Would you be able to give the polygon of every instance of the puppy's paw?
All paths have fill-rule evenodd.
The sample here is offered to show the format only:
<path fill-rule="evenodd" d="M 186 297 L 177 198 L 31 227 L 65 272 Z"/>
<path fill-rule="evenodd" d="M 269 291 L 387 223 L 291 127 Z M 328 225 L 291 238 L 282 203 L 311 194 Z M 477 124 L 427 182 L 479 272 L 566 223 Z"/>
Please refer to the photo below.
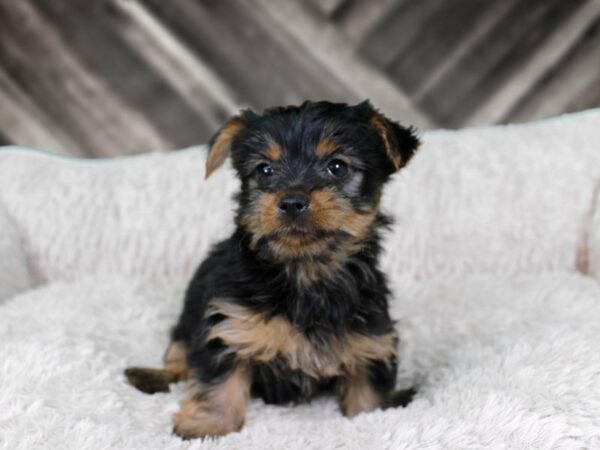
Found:
<path fill-rule="evenodd" d="M 182 401 L 182 406 L 180 410 L 173 415 L 173 433 L 185 439 L 222 436 L 231 432 L 238 431 L 244 426 L 244 419 L 237 416 L 230 411 L 226 411 L 216 408 L 212 408 L 210 404 L 193 398 L 187 398 Z"/>
<path fill-rule="evenodd" d="M 128 382 L 139 390 L 145 393 L 151 394 L 159 392 L 169 392 L 169 383 L 172 382 L 172 375 L 162 369 L 142 368 L 133 367 L 125 369 L 124 373 L 127 378 Z"/>

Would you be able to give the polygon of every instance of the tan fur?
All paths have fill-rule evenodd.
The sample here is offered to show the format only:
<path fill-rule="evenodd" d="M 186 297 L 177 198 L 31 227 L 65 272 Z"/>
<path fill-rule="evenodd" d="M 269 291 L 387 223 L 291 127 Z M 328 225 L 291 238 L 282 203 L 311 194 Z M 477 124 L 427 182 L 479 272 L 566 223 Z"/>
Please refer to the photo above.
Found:
<path fill-rule="evenodd" d="M 326 230 L 339 230 L 344 231 L 357 240 L 365 237 L 376 216 L 376 207 L 364 212 L 358 212 L 354 210 L 347 200 L 338 196 L 333 190 L 325 188 L 316 190 L 311 193 L 312 219 L 319 228 Z"/>
<path fill-rule="evenodd" d="M 270 193 L 262 193 L 254 203 L 249 214 L 243 217 L 241 225 L 245 227 L 251 232 L 253 240 L 252 245 L 255 245 L 260 238 L 276 231 L 281 225 L 278 213 L 278 205 L 281 195 Z"/>
<path fill-rule="evenodd" d="M 282 150 L 279 144 L 278 144 L 274 142 L 269 142 L 269 144 L 264 153 L 267 158 L 272 161 L 279 161 L 282 155 Z"/>
<path fill-rule="evenodd" d="M 305 288 L 318 281 L 333 275 L 340 270 L 341 266 L 340 262 L 336 260 L 328 261 L 313 261 L 309 259 L 307 260 L 300 260 L 294 266 L 287 265 L 286 269 L 288 276 L 295 280 L 300 288 Z"/>
<path fill-rule="evenodd" d="M 353 242 L 345 244 L 343 256 L 347 256 L 349 252 L 355 251 L 361 247 L 355 244 L 366 236 L 374 221 L 377 209 L 377 204 L 367 211 L 361 212 L 355 211 L 346 199 L 339 197 L 331 189 L 319 189 L 310 193 L 309 219 L 318 229 L 333 231 L 343 231 L 352 237 Z M 255 201 L 250 213 L 243 217 L 240 224 L 250 231 L 253 237 L 253 246 L 262 237 L 272 234 L 278 231 L 282 225 L 279 215 L 277 206 L 281 197 L 282 193 L 263 193 Z M 275 254 L 284 259 L 303 256 L 322 255 L 328 247 L 328 241 L 323 239 L 316 239 L 309 235 L 288 235 L 272 241 L 270 245 Z"/>
<path fill-rule="evenodd" d="M 271 248 L 276 256 L 283 260 L 290 258 L 294 258 L 309 257 L 313 255 L 322 255 L 326 252 L 329 239 L 315 238 L 311 236 L 293 235 L 287 235 L 271 241 L 270 244 Z"/>
<path fill-rule="evenodd" d="M 338 196 L 332 189 L 319 189 L 310 193 L 310 205 L 307 219 L 318 229 L 332 231 L 345 231 L 349 239 L 341 239 L 337 237 L 315 237 L 309 234 L 293 234 L 273 236 L 282 226 L 278 210 L 278 204 L 283 193 L 263 193 L 259 195 L 245 216 L 238 222 L 252 234 L 251 246 L 253 249 L 262 237 L 270 236 L 268 244 L 276 259 L 283 262 L 293 259 L 298 262 L 287 268 L 300 287 L 306 287 L 319 280 L 333 275 L 339 270 L 349 255 L 360 251 L 363 239 L 368 235 L 376 216 L 378 201 L 366 211 L 357 212 L 348 200 Z M 319 261 L 311 257 L 319 255 Z"/>
<path fill-rule="evenodd" d="M 222 165 L 230 154 L 231 150 L 231 143 L 236 134 L 244 127 L 243 122 L 238 118 L 233 118 L 222 128 L 212 146 L 206 162 L 205 179 L 209 177 L 212 173 Z"/>
<path fill-rule="evenodd" d="M 182 401 L 180 410 L 173 415 L 174 432 L 180 436 L 187 438 L 224 435 L 231 432 L 240 430 L 244 424 L 246 403 L 249 397 L 251 381 L 249 368 L 243 364 L 237 366 L 231 374 L 222 382 L 214 386 L 195 385 L 196 392 Z"/>
<path fill-rule="evenodd" d="M 164 370 L 172 374 L 175 381 L 180 381 L 188 379 L 187 354 L 187 347 L 181 342 L 171 342 L 166 351 L 163 357 L 164 366 Z"/>
<path fill-rule="evenodd" d="M 327 139 L 322 139 L 317 145 L 314 150 L 316 155 L 320 157 L 328 156 L 334 153 L 337 147 L 336 146 L 331 140 Z"/>
<path fill-rule="evenodd" d="M 331 337 L 327 343 L 317 344 L 310 341 L 284 318 L 278 316 L 268 319 L 263 315 L 223 299 L 215 299 L 210 304 L 207 315 L 222 314 L 228 318 L 213 327 L 206 340 L 221 339 L 228 347 L 228 351 L 235 352 L 239 359 L 260 362 L 267 362 L 278 356 L 286 359 L 292 369 L 298 369 L 313 377 L 329 377 L 354 372 L 375 359 L 386 359 L 396 354 L 395 342 L 396 338 L 395 332 L 380 336 L 368 336 L 355 333 L 348 333 L 344 339 Z"/>
<path fill-rule="evenodd" d="M 344 378 L 339 400 L 342 413 L 348 417 L 352 417 L 362 412 L 370 411 L 382 407 L 382 402 L 380 397 L 369 382 L 367 373 L 363 368 L 353 373 Z"/>
<path fill-rule="evenodd" d="M 251 246 L 254 247 L 260 238 L 276 233 L 282 225 L 279 215 L 278 208 L 278 204 L 282 195 L 281 193 L 263 193 L 254 203 L 249 215 L 244 216 L 240 224 L 250 231 L 252 235 L 252 239 Z M 308 235 L 287 235 L 271 241 L 270 245 L 275 255 L 283 259 L 291 257 L 307 256 L 319 254 L 325 249 L 326 242 Z"/>
<path fill-rule="evenodd" d="M 307 287 L 315 282 L 332 277 L 343 268 L 344 263 L 347 259 L 348 255 L 359 251 L 362 246 L 362 242 L 353 240 L 336 240 L 333 249 L 328 248 L 327 243 L 334 238 L 326 238 L 318 241 L 320 251 L 315 251 L 309 254 L 318 254 L 327 258 L 323 260 L 314 260 L 310 258 L 302 259 L 297 260 L 295 264 L 286 266 L 286 270 L 289 276 L 296 280 L 300 288 Z M 276 248 L 279 255 L 293 256 L 288 247 L 282 246 L 282 248 Z M 295 255 L 303 254 L 305 250 L 311 251 L 315 250 L 315 246 L 302 248 Z M 275 247 L 276 243 L 271 246 Z"/>
<path fill-rule="evenodd" d="M 385 150 L 388 157 L 392 162 L 396 170 L 398 170 L 402 167 L 403 163 L 398 152 L 393 143 L 393 139 L 390 135 L 390 132 L 382 117 L 378 114 L 375 114 L 370 120 L 371 125 L 375 127 L 384 141 Z"/>

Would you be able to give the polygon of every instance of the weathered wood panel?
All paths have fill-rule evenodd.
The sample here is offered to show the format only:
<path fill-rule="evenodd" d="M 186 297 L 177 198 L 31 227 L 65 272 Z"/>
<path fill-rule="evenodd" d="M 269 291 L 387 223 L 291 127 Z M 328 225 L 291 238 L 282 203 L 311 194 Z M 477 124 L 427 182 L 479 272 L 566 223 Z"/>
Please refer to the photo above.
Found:
<path fill-rule="evenodd" d="M 356 101 L 355 96 L 344 87 L 308 53 L 301 50 L 294 40 L 290 39 L 268 16 L 252 8 L 249 3 L 230 0 L 199 2 L 188 0 L 177 0 L 166 2 L 159 0 L 145 0 L 146 4 L 166 22 L 177 35 L 209 64 L 216 68 L 217 73 L 238 93 L 242 102 L 260 109 L 282 103 L 297 103 L 307 99 L 327 98 L 340 101 Z"/>
<path fill-rule="evenodd" d="M 41 107 L 51 116 L 77 141 L 84 147 L 104 155 L 139 152 L 165 147 L 167 143 L 151 123 L 138 111 L 123 102 L 97 74 L 87 66 L 71 51 L 71 47 L 42 15 L 27 1 L 5 2 L 0 4 L 0 63 L 20 87 L 37 99 Z"/>
<path fill-rule="evenodd" d="M 355 102 L 368 97 L 394 118 L 425 128 L 527 120 L 600 105 L 600 2 L 596 0 L 307 0 L 57 0 L 0 0 L 0 143 L 13 143 L 90 156 L 126 154 L 159 149 L 173 149 L 204 142 L 225 119 L 241 107 L 261 108 L 316 99 Z"/>
<path fill-rule="evenodd" d="M 521 100 L 506 117 L 506 121 L 522 121 L 595 107 L 600 106 L 600 18 L 599 17 L 585 29 L 577 43 L 573 44 L 573 51 L 566 54 L 540 81 L 537 86 L 526 95 Z"/>
<path fill-rule="evenodd" d="M 403 50 L 389 63 L 389 74 L 409 92 L 423 90 L 423 84 L 427 82 L 426 74 L 435 73 L 438 68 L 452 51 L 463 44 L 466 37 L 473 31 L 471 27 L 481 20 L 485 13 L 498 17 L 502 12 L 502 8 L 509 6 L 512 0 L 495 0 L 483 2 L 479 0 L 466 0 L 461 2 L 461 8 L 457 9 L 453 2 L 439 2 L 434 12 L 424 20 L 421 26 L 431 32 L 425 33 L 417 32 L 414 38 L 406 43 Z M 455 65 L 454 70 L 464 67 Z"/>
<path fill-rule="evenodd" d="M 476 46 L 444 80 L 422 97 L 421 105 L 425 110 L 434 111 L 438 120 L 451 126 L 460 126 L 474 112 L 484 99 L 498 89 L 543 42 L 553 28 L 565 20 L 572 9 L 569 5 L 582 2 L 575 0 L 566 3 L 562 0 L 531 0 L 527 2 L 516 2 L 514 7 L 504 17 Z"/>
<path fill-rule="evenodd" d="M 352 0 L 309 0 L 310 3 L 324 15 L 328 17 L 332 17 L 339 14 L 341 9 L 346 5 L 352 3 Z"/>
<path fill-rule="evenodd" d="M 536 50 L 528 52 L 521 51 L 519 65 L 519 73 L 504 71 L 505 78 L 498 82 L 494 93 L 481 101 L 479 105 L 464 122 L 468 124 L 492 123 L 506 120 L 510 111 L 527 93 L 532 91 L 545 74 L 558 64 L 573 48 L 584 34 L 589 25 L 594 23 L 600 15 L 600 2 L 588 2 L 568 14 L 561 14 L 561 27 L 553 27 L 552 32 L 548 33 L 544 40 L 538 43 Z"/>
<path fill-rule="evenodd" d="M 39 0 L 31 0 L 35 5 L 60 33 L 64 40 L 69 43 L 72 50 L 90 69 L 95 75 L 103 80 L 109 88 L 124 104 L 143 115 L 165 139 L 169 147 L 185 145 L 192 141 L 202 141 L 214 128 L 214 123 L 208 123 L 185 103 L 180 97 L 139 55 L 138 50 L 122 38 L 121 31 L 129 25 L 127 17 L 123 15 L 108 2 L 91 2 L 84 0 L 72 0 L 68 2 Z"/>
<path fill-rule="evenodd" d="M 368 32 L 372 29 L 382 17 L 386 16 L 388 12 L 402 1 L 407 0 L 350 0 L 344 3 L 344 7 L 335 12 L 334 22 L 340 29 L 352 42 L 357 43 L 363 40 Z"/>
<path fill-rule="evenodd" d="M 37 148 L 79 155 L 83 154 L 77 144 L 64 134 L 54 121 L 41 110 L 37 106 L 27 94 L 21 90 L 5 72 L 0 69 L 0 130 L 3 136 L 3 144 L 18 143 Z"/>
<path fill-rule="evenodd" d="M 10 140 L 0 132 L 0 145 L 9 145 L 13 143 L 11 140 Z"/>
<path fill-rule="evenodd" d="M 275 4 L 268 0 L 248 0 L 262 9 L 285 28 L 287 32 L 303 45 L 305 51 L 310 52 L 342 82 L 360 100 L 368 98 L 385 113 L 402 121 L 423 128 L 431 128 L 436 125 L 413 104 L 412 100 L 406 95 L 385 75 L 372 66 L 365 64 L 350 45 L 339 34 L 335 28 L 325 21 L 313 14 L 301 4 L 293 2 L 279 2 Z"/>

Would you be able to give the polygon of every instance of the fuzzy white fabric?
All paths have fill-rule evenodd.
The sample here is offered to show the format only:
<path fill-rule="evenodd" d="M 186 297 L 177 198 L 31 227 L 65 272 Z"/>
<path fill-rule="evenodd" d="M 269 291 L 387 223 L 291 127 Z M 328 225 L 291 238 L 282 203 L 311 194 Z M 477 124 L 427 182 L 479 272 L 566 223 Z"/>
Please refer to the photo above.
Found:
<path fill-rule="evenodd" d="M 392 314 L 399 319 L 401 338 L 400 386 L 417 382 L 422 386 L 414 402 L 404 409 L 372 412 L 350 420 L 342 417 L 332 399 L 326 397 L 298 407 L 267 406 L 257 399 L 250 402 L 245 429 L 217 440 L 184 442 L 171 434 L 170 416 L 184 392 L 183 382 L 167 394 L 145 395 L 127 385 L 121 371 L 128 365 L 158 365 L 167 341 L 167 333 L 179 311 L 186 281 L 211 244 L 231 231 L 232 204 L 228 199 L 238 185 L 229 170 L 220 171 L 204 183 L 202 149 L 93 162 L 55 157 L 15 148 L 0 152 L 0 271 L 0 331 L 0 448 L 31 448 L 264 448 L 600 448 L 600 285 L 595 278 L 578 273 L 576 269 L 600 268 L 600 219 L 592 218 L 596 187 L 600 176 L 600 111 L 595 110 L 528 125 L 425 133 L 419 156 L 389 186 L 383 205 L 398 221 L 386 238 L 383 264 L 393 288 Z"/>
<path fill-rule="evenodd" d="M 594 192 L 594 206 L 592 214 L 592 220 L 587 230 L 587 247 L 588 255 L 587 259 L 588 267 L 588 273 L 593 276 L 600 279 L 600 181 L 599 179 Z M 598 150 L 600 153 L 600 138 L 598 141 Z"/>
<path fill-rule="evenodd" d="M 0 206 L 0 304 L 18 293 L 26 290 L 32 287 L 32 282 L 25 255 L 23 249 L 19 232 L 11 222 L 1 203 Z"/>

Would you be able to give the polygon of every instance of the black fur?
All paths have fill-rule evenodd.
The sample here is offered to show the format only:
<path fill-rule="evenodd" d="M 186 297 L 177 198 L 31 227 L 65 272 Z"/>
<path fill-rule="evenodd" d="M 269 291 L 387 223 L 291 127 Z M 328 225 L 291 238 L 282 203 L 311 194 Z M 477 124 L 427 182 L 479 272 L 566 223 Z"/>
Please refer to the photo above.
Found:
<path fill-rule="evenodd" d="M 231 237 L 215 246 L 196 272 L 187 290 L 183 312 L 172 332 L 172 340 L 185 343 L 189 350 L 187 363 L 195 377 L 205 385 L 217 384 L 232 372 L 238 357 L 220 339 L 206 341 L 211 328 L 226 318 L 221 314 L 205 316 L 208 305 L 214 299 L 227 299 L 270 318 L 283 317 L 315 345 L 326 347 L 332 336 L 343 340 L 350 332 L 368 336 L 382 336 L 394 332 L 394 325 L 388 313 L 388 290 L 385 277 L 378 267 L 380 232 L 392 222 L 378 211 L 362 236 L 357 237 L 341 229 L 323 229 L 309 222 L 283 223 L 278 230 L 256 237 L 246 220 L 256 214 L 256 204 L 261 195 L 293 191 L 309 193 L 325 189 L 348 206 L 357 217 L 377 210 L 383 185 L 398 168 L 392 161 L 381 131 L 369 121 L 376 115 L 389 133 L 388 139 L 404 165 L 412 156 L 419 142 L 411 130 L 382 117 L 367 101 L 355 106 L 325 102 L 307 102 L 300 106 L 273 108 L 260 115 L 246 110 L 233 120 L 243 124 L 231 139 L 230 156 L 241 181 L 236 219 L 237 229 Z M 325 377 L 318 379 L 291 367 L 283 357 L 251 364 L 253 393 L 272 403 L 307 401 L 320 390 L 334 387 L 340 380 Z M 407 403 L 412 392 L 393 394 L 397 368 L 396 357 L 383 360 L 373 359 L 367 369 L 368 380 L 387 405 Z M 323 242 L 323 251 L 308 254 L 279 256 L 271 244 L 284 236 L 294 233 Z M 300 283 L 299 267 L 305 263 L 332 265 L 322 276 L 309 282 Z M 269 163 L 273 174 L 264 176 L 257 172 L 266 159 L 265 149 L 275 143 L 281 150 L 281 157 Z M 349 174 L 337 178 L 327 169 L 334 158 L 341 158 L 349 165 Z M 325 138 L 336 148 L 333 154 L 317 155 L 315 149 Z M 214 145 L 220 137 L 218 133 L 210 142 Z"/>
<path fill-rule="evenodd" d="M 245 126 L 234 138 L 230 155 L 243 184 L 239 195 L 238 228 L 231 238 L 217 245 L 195 274 L 186 295 L 184 311 L 172 334 L 173 340 L 190 344 L 188 363 L 202 383 L 210 383 L 231 371 L 234 357 L 230 354 L 223 358 L 223 343 L 205 344 L 203 340 L 213 322 L 203 319 L 207 303 L 214 298 L 228 298 L 269 316 L 283 316 L 312 340 L 325 342 L 329 335 L 340 335 L 352 331 L 368 335 L 381 335 L 394 330 L 388 311 L 388 291 L 384 276 L 378 268 L 379 230 L 391 222 L 381 213 L 359 252 L 349 255 L 342 269 L 333 276 L 318 281 L 306 288 L 298 288 L 287 267 L 295 261 L 273 261 L 265 242 L 261 241 L 257 249 L 250 249 L 251 234 L 240 225 L 240 217 L 248 209 L 255 190 L 282 191 L 290 188 L 309 191 L 321 187 L 335 186 L 343 196 L 343 190 L 338 181 L 322 174 L 314 150 L 325 130 L 329 129 L 331 138 L 353 162 L 354 170 L 360 170 L 363 177 L 360 189 L 349 199 L 357 209 L 372 204 L 393 171 L 385 153 L 381 136 L 368 122 L 375 112 L 368 102 L 352 107 L 342 104 L 320 103 L 306 103 L 299 107 L 273 108 L 260 115 L 246 110 L 241 116 Z M 319 380 L 307 380 L 303 374 L 286 369 L 284 360 L 255 366 L 254 391 L 270 402 L 286 402 L 307 399 L 320 384 Z M 273 140 L 285 149 L 285 155 L 271 178 L 257 182 L 258 187 L 253 188 L 256 163 L 269 140 Z M 397 365 L 395 361 L 374 361 L 369 376 L 377 390 L 383 393 L 393 391 Z M 385 119 L 390 127 L 402 157 L 408 161 L 418 143 L 411 131 Z"/>
<path fill-rule="evenodd" d="M 213 298 L 231 298 L 243 305 L 264 313 L 269 317 L 282 315 L 315 342 L 324 342 L 329 335 L 341 335 L 352 330 L 367 335 L 381 335 L 393 331 L 393 323 L 389 316 L 387 299 L 389 292 L 383 275 L 377 267 L 378 244 L 376 239 L 361 252 L 350 257 L 343 271 L 332 279 L 319 281 L 306 289 L 298 289 L 286 273 L 285 264 L 268 262 L 260 259 L 248 248 L 248 235 L 242 230 L 237 230 L 231 238 L 219 244 L 201 265 L 187 291 L 184 309 L 179 321 L 172 333 L 173 341 L 182 341 L 191 345 L 187 363 L 195 372 L 199 380 L 205 383 L 214 382 L 216 378 L 227 375 L 233 366 L 232 355 L 223 356 L 224 347 L 220 342 L 204 344 L 206 334 L 215 321 L 215 317 L 203 318 L 207 303 Z M 261 392 L 265 401 L 279 403 L 298 400 L 310 397 L 305 390 L 292 397 L 290 393 L 295 387 L 287 389 L 275 387 L 279 392 L 268 392 L 271 385 L 255 386 L 256 392 Z M 397 365 L 394 361 L 387 373 L 386 388 L 393 387 Z M 306 384 L 316 391 L 319 384 L 311 380 L 302 380 L 291 384 Z M 272 368 L 274 372 L 283 374 L 281 361 Z M 384 371 L 378 370 L 377 383 L 385 378 Z M 261 383 L 266 378 L 258 378 L 256 382 Z"/>

